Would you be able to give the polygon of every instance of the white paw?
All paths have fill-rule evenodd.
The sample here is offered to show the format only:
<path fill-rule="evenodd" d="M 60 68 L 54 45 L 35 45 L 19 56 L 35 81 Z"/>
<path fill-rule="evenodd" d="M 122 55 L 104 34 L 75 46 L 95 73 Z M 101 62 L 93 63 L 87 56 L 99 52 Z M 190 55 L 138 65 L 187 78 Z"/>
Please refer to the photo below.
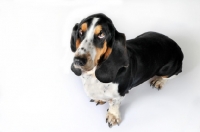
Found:
<path fill-rule="evenodd" d="M 110 110 L 108 110 L 106 118 L 106 123 L 108 123 L 108 125 L 110 128 L 115 125 L 117 124 L 118 126 L 121 121 L 120 113 L 118 112 L 111 113 Z"/>
<path fill-rule="evenodd" d="M 166 82 L 166 80 L 161 77 L 157 76 L 153 78 L 150 82 L 150 86 L 157 88 L 159 90 L 163 87 Z"/>

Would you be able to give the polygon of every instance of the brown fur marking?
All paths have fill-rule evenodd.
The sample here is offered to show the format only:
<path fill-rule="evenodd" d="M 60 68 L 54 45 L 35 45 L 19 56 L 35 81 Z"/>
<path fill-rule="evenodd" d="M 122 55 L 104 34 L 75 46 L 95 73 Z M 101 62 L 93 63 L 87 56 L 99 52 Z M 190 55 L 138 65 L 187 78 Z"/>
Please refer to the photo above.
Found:
<path fill-rule="evenodd" d="M 97 65 L 100 58 L 104 53 L 105 55 L 105 53 L 107 49 L 107 43 L 105 40 L 103 47 L 104 48 L 96 48 L 96 52 L 97 52 L 94 60 L 94 64 Z"/>
<path fill-rule="evenodd" d="M 80 39 L 77 39 L 76 42 L 76 48 L 77 50 L 80 44 Z"/>
<path fill-rule="evenodd" d="M 94 33 L 96 35 L 98 35 L 102 29 L 102 26 L 101 25 L 97 25 L 95 28 Z"/>
<path fill-rule="evenodd" d="M 108 47 L 104 57 L 104 59 L 107 59 L 110 55 L 112 51 L 112 48 Z"/>
<path fill-rule="evenodd" d="M 81 30 L 84 32 L 87 31 L 87 23 L 83 23 L 81 26 Z"/>

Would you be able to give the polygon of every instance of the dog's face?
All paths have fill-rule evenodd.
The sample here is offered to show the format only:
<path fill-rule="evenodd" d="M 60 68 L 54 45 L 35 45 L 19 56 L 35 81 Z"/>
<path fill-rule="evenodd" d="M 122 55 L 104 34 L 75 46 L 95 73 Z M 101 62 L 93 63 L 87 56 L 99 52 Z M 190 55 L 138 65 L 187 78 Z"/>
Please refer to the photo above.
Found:
<path fill-rule="evenodd" d="M 96 65 L 97 69 L 95 72 L 96 75 L 99 80 L 103 82 L 109 82 L 113 81 L 114 77 L 119 69 L 120 68 L 126 65 L 127 59 L 128 58 L 124 57 L 126 53 L 125 48 L 125 36 L 122 34 L 117 32 L 111 21 L 108 17 L 103 14 L 96 14 L 83 19 L 79 24 L 77 23 L 74 27 L 72 32 L 71 41 L 71 48 L 74 53 L 75 51 L 74 57 L 74 61 L 72 64 L 72 70 L 76 75 L 80 75 L 83 73 L 81 72 L 86 72 L 92 70 Z M 115 74 L 113 75 L 107 75 L 107 80 L 104 73 L 101 72 L 108 72 L 113 69 L 115 69 L 109 74 Z M 104 81 L 100 79 L 103 74 Z M 113 68 L 113 66 L 115 66 L 118 68 Z M 117 64 L 114 63 L 119 63 Z"/>
<path fill-rule="evenodd" d="M 109 19 L 104 18 L 100 15 L 99 17 L 90 17 L 83 20 L 82 20 L 80 24 L 75 25 L 76 30 L 74 34 L 73 33 L 75 40 L 75 47 L 73 47 L 73 51 L 75 51 L 74 62 L 74 67 L 79 68 L 83 71 L 88 71 L 92 70 L 95 66 L 97 66 L 99 62 L 101 57 L 104 59 L 108 58 L 112 50 L 110 45 L 108 44 L 112 37 L 112 24 L 110 20 L 109 22 Z"/>

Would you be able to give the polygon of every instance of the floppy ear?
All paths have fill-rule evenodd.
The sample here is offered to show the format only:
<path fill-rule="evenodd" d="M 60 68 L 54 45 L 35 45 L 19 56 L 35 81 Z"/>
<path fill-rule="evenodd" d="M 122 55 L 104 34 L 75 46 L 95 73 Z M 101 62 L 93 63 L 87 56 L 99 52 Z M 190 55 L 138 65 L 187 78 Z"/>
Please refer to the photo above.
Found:
<path fill-rule="evenodd" d="M 77 24 L 76 22 L 75 26 L 74 26 L 72 31 L 70 43 L 71 43 L 71 49 L 74 53 L 76 51 L 77 47 L 78 46 L 80 42 L 78 38 L 77 37 L 77 36 L 78 22 Z M 81 69 L 77 68 L 74 67 L 74 63 L 72 63 L 71 68 L 72 71 L 78 76 L 80 76 L 82 73 Z"/>
<path fill-rule="evenodd" d="M 72 31 L 70 43 L 71 43 L 71 49 L 74 53 L 75 52 L 77 47 L 75 47 L 79 44 L 77 43 L 81 43 L 77 41 L 79 41 L 77 37 L 77 35 L 78 23 L 76 23 L 75 26 L 74 26 Z"/>
<path fill-rule="evenodd" d="M 125 41 L 125 35 L 121 33 L 120 33 L 115 30 L 114 36 L 113 37 L 115 38 L 112 38 L 112 51 L 109 57 L 105 61 L 101 63 L 99 67 L 98 65 L 97 68 L 95 72 L 96 78 L 100 81 L 104 83 L 106 83 L 113 82 L 116 76 L 119 69 L 123 67 L 128 66 L 129 60 L 128 62 L 128 57 L 126 49 Z"/>

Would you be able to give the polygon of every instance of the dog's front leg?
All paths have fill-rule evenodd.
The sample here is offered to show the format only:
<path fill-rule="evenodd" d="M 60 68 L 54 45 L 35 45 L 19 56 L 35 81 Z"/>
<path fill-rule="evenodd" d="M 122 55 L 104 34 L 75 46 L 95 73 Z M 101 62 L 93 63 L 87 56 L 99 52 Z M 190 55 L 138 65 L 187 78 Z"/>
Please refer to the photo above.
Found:
<path fill-rule="evenodd" d="M 106 117 L 106 123 L 108 123 L 108 126 L 111 127 L 114 125 L 115 125 L 117 124 L 118 126 L 121 121 L 120 110 L 119 110 L 121 102 L 123 98 L 124 97 L 120 97 L 118 98 L 114 98 L 116 99 L 109 100 L 109 107 Z"/>

